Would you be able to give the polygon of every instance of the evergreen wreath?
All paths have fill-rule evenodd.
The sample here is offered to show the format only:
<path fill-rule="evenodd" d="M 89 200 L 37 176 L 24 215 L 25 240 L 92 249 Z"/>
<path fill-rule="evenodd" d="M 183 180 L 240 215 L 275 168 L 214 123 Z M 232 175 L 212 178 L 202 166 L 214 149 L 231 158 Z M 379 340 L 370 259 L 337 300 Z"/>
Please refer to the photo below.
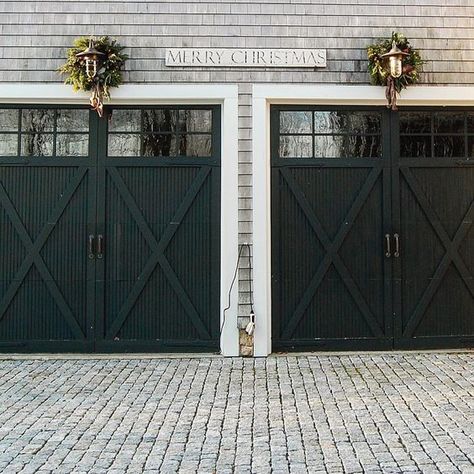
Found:
<path fill-rule="evenodd" d="M 97 50 L 105 54 L 104 58 L 100 63 L 96 75 L 92 78 L 87 75 L 84 61 L 77 57 L 77 54 L 83 52 L 89 45 L 90 37 L 80 37 L 74 41 L 74 46 L 67 51 L 67 62 L 57 70 L 64 75 L 68 75 L 64 82 L 73 86 L 73 91 L 79 91 L 92 92 L 90 100 L 91 107 L 101 116 L 103 115 L 103 103 L 104 99 L 110 99 L 110 89 L 121 85 L 123 81 L 122 74 L 122 70 L 128 57 L 123 51 L 125 48 L 115 41 L 106 36 L 102 36 L 93 40 L 93 44 Z"/>
<path fill-rule="evenodd" d="M 370 80 L 373 85 L 377 85 L 386 86 L 387 107 L 397 111 L 396 100 L 396 94 L 399 93 L 408 86 L 419 81 L 422 68 L 424 63 L 419 52 L 411 47 L 410 43 L 404 35 L 393 31 L 390 39 L 382 39 L 378 42 L 367 46 L 368 62 L 368 71 L 370 75 Z M 403 52 L 408 54 L 402 58 L 402 73 L 400 77 L 392 77 L 386 65 L 386 61 L 381 56 L 389 52 L 393 43 Z"/>

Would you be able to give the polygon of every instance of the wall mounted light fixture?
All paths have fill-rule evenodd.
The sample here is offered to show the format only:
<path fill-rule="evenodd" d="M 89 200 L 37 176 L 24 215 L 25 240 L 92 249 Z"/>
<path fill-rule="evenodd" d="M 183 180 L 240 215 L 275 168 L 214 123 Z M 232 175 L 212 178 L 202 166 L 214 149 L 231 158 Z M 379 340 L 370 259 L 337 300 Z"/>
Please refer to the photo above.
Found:
<path fill-rule="evenodd" d="M 370 76 L 371 83 L 375 85 L 386 86 L 387 107 L 395 111 L 397 110 L 397 95 L 406 87 L 419 81 L 422 67 L 424 63 L 419 52 L 411 47 L 410 43 L 406 37 L 399 33 L 393 32 L 390 38 L 380 40 L 376 43 L 372 44 L 367 47 L 368 61 L 368 69 Z"/>
<path fill-rule="evenodd" d="M 409 54 L 400 50 L 396 44 L 393 40 L 391 50 L 387 53 L 384 54 L 380 57 L 383 59 L 388 60 L 388 66 L 386 66 L 390 74 L 393 78 L 397 78 L 401 76 L 402 72 L 402 61 L 404 57 L 409 56 Z"/>
<path fill-rule="evenodd" d="M 82 37 L 75 40 L 74 46 L 67 51 L 67 62 L 59 68 L 59 72 L 66 75 L 65 83 L 72 85 L 75 91 L 81 91 L 90 92 L 90 105 L 102 118 L 104 100 L 110 98 L 110 89 L 121 85 L 123 81 L 122 72 L 128 56 L 122 52 L 125 48 L 107 36 L 95 38 Z"/>
<path fill-rule="evenodd" d="M 79 60 L 85 64 L 87 76 L 92 79 L 96 76 L 99 68 L 100 63 L 104 58 L 106 56 L 104 52 L 99 51 L 95 48 L 92 36 L 89 41 L 89 46 L 85 50 L 81 52 L 76 54 L 76 56 Z"/>

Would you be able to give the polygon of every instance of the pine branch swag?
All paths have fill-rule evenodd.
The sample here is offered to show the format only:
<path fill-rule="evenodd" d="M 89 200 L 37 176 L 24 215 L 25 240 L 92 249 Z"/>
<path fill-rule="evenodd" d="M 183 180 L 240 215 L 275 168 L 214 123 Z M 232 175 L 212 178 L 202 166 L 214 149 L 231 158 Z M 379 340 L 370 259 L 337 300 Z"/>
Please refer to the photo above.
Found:
<path fill-rule="evenodd" d="M 420 79 L 422 68 L 424 63 L 419 52 L 411 47 L 410 43 L 406 37 L 399 33 L 393 32 L 391 38 L 387 39 L 383 39 L 367 47 L 368 61 L 368 71 L 370 75 L 370 80 L 373 85 L 386 86 L 387 107 L 397 111 L 397 95 L 408 86 L 417 83 Z M 382 56 L 390 51 L 393 43 L 404 53 L 408 54 L 402 58 L 402 74 L 398 77 L 393 77 L 386 65 L 386 61 Z"/>
<path fill-rule="evenodd" d="M 90 103 L 92 109 L 96 111 L 101 118 L 103 115 L 103 106 L 104 100 L 110 99 L 110 89 L 118 87 L 123 83 L 122 71 L 128 56 L 123 53 L 124 47 L 107 36 L 104 36 L 94 39 L 93 43 L 96 49 L 104 54 L 103 59 L 100 63 L 97 72 L 93 78 L 87 74 L 84 62 L 76 54 L 83 52 L 89 45 L 90 41 L 90 37 L 80 37 L 74 41 L 74 46 L 68 50 L 66 63 L 58 69 L 60 73 L 67 76 L 64 82 L 72 86 L 74 91 L 78 91 L 91 92 Z"/>

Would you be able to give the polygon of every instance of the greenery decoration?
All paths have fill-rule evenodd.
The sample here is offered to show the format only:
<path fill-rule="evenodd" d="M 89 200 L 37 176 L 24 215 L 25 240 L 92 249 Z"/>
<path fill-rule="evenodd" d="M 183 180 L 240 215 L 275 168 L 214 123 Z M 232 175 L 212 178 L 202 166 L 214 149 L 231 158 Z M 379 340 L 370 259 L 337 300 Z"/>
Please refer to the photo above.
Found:
<path fill-rule="evenodd" d="M 397 111 L 396 101 L 397 93 L 399 93 L 408 86 L 419 81 L 422 68 L 424 63 L 419 52 L 411 47 L 410 43 L 404 35 L 393 31 L 390 39 L 381 39 L 376 43 L 372 44 L 367 47 L 368 61 L 368 70 L 372 84 L 377 85 L 386 86 L 387 107 Z M 402 62 L 402 73 L 399 78 L 391 76 L 390 69 L 387 65 L 386 59 L 381 57 L 384 54 L 388 53 L 391 49 L 393 41 L 400 50 L 408 55 L 403 57 Z"/>
<path fill-rule="evenodd" d="M 74 46 L 67 51 L 67 62 L 57 70 L 62 74 L 66 75 L 65 84 L 73 85 L 73 91 L 80 91 L 91 92 L 91 96 L 90 100 L 91 106 L 101 117 L 103 114 L 103 103 L 104 99 L 110 99 L 110 89 L 121 85 L 123 81 L 122 74 L 122 70 L 128 57 L 123 51 L 125 48 L 115 41 L 106 36 L 102 36 L 93 40 L 93 44 L 98 51 L 104 53 L 103 59 L 100 61 L 96 75 L 91 78 L 86 72 L 86 67 L 84 61 L 77 57 L 77 54 L 82 52 L 88 48 L 91 38 L 87 37 L 80 37 L 74 41 Z"/>

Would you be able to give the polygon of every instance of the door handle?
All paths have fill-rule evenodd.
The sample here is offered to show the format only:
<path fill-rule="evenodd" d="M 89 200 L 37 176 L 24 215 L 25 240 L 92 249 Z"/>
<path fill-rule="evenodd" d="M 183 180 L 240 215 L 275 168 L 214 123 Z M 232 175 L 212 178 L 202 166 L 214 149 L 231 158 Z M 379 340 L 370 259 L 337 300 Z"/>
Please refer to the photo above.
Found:
<path fill-rule="evenodd" d="M 90 259 L 94 259 L 94 252 L 93 247 L 95 236 L 92 234 L 91 233 L 88 237 L 88 258 Z"/>
<path fill-rule="evenodd" d="M 400 248 L 399 235 L 400 234 L 396 233 L 394 235 L 395 242 L 395 246 L 394 257 L 398 258 L 400 255 Z"/>
<path fill-rule="evenodd" d="M 392 254 L 391 253 L 391 249 L 390 234 L 385 234 L 385 257 L 390 258 Z"/>
<path fill-rule="evenodd" d="M 97 239 L 97 258 L 102 260 L 104 252 L 104 247 L 103 243 L 104 239 L 102 234 L 98 234 Z"/>

